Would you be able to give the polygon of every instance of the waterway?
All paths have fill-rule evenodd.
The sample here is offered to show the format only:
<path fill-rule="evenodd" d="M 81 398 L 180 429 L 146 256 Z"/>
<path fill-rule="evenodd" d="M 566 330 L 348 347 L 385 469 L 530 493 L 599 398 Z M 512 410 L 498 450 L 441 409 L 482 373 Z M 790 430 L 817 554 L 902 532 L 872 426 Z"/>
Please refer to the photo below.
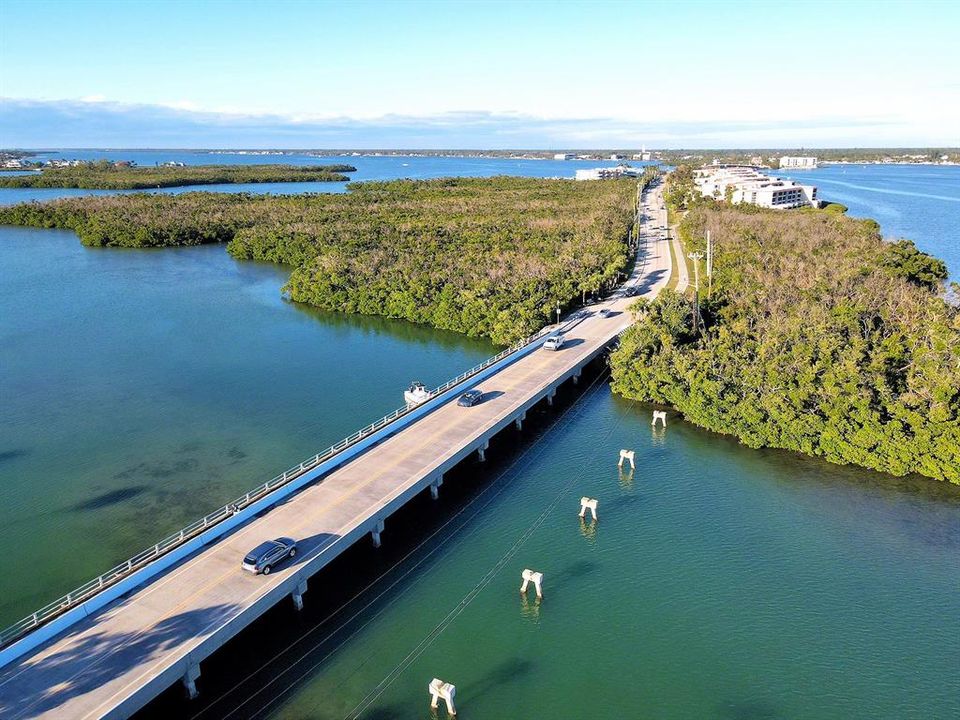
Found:
<path fill-rule="evenodd" d="M 847 205 L 851 216 L 871 218 L 879 222 L 885 236 L 889 238 L 907 238 L 915 241 L 919 248 L 944 260 L 953 281 L 960 281 L 960 236 L 957 232 L 957 219 L 960 215 L 960 166 L 900 165 L 869 165 L 846 164 L 824 166 L 812 171 L 798 171 L 778 174 L 798 181 L 818 185 L 820 198 Z"/>
<path fill-rule="evenodd" d="M 337 611 L 342 584 L 373 563 L 361 555 L 309 589 L 304 617 L 284 603 L 244 640 L 225 648 L 223 662 L 211 665 L 205 696 L 187 708 L 174 692 L 155 703 L 143 717 L 159 718 L 185 711 L 203 718 L 397 718 L 430 718 L 426 685 L 435 676 L 456 683 L 463 717 L 638 718 L 947 718 L 960 712 L 955 680 L 960 632 L 958 613 L 960 507 L 955 493 L 933 491 L 927 482 L 903 482 L 777 452 L 753 452 L 669 417 L 667 430 L 651 431 L 648 408 L 620 401 L 600 384 L 523 450 L 496 448 L 513 454 L 485 472 L 493 482 L 471 498 L 450 500 L 446 515 L 467 510 L 404 559 L 413 541 L 397 532 L 385 542 L 405 544 L 389 560 L 400 564 L 371 586 L 355 579 L 357 598 Z M 545 573 L 543 602 L 519 595 L 520 571 L 527 566 Z M 583 494 L 599 498 L 599 523 L 580 523 L 577 512 Z M 615 458 L 620 447 L 636 448 L 637 471 L 618 473 Z"/>
<path fill-rule="evenodd" d="M 146 167 L 165 162 L 181 162 L 187 165 L 226 164 L 290 164 L 294 165 L 351 164 L 358 170 L 348 175 L 355 181 L 374 181 L 401 178 L 424 179 L 453 176 L 470 177 L 487 177 L 497 175 L 574 178 L 576 168 L 613 167 L 619 163 L 613 161 L 491 158 L 465 157 L 380 156 L 372 155 L 315 156 L 296 154 L 283 155 L 213 154 L 201 151 L 178 150 L 62 150 L 37 156 L 45 160 L 53 159 L 94 161 L 105 160 L 129 160 Z M 321 192 L 345 192 L 347 183 L 302 182 L 298 183 L 265 183 L 231 184 L 168 188 L 148 192 L 182 193 L 196 191 L 290 194 Z M 127 190 L 100 190 L 44 188 L 30 189 L 0 188 L 0 205 L 26 201 L 92 195 L 121 194 L 145 191 Z M 652 163 L 633 162 L 632 165 L 647 165 Z"/>
<path fill-rule="evenodd" d="M 778 452 L 753 451 L 669 417 L 667 430 L 651 432 L 648 408 L 616 399 L 601 381 L 564 414 L 543 412 L 523 438 L 501 444 L 488 467 L 470 468 L 445 486 L 439 507 L 421 502 L 404 526 L 388 529 L 382 554 L 362 547 L 335 571 L 312 582 L 304 615 L 282 606 L 203 673 L 200 702 L 189 706 L 170 693 L 145 711 L 144 716 L 342 718 L 359 708 L 367 718 L 428 717 L 426 685 L 434 675 L 455 682 L 465 717 L 812 718 L 940 718 L 960 715 L 955 673 L 960 665 L 960 496 L 951 488 L 918 479 L 900 480 Z M 0 583 L 0 624 L 5 624 L 395 406 L 411 378 L 436 384 L 495 351 L 489 344 L 401 322 L 315 313 L 286 302 L 278 294 L 287 272 L 275 266 L 235 262 L 219 247 L 154 250 L 86 249 L 68 232 L 2 227 L 0 245 L 0 544 L 15 548 L 29 538 L 30 553 L 10 553 Z M 397 163 L 396 175 L 499 174 L 504 162 L 552 176 L 547 161 L 471 161 L 461 174 L 452 158 L 369 158 Z M 539 604 L 518 597 L 519 571 L 526 566 L 545 572 L 545 600 Z M 581 526 L 575 514 L 581 494 L 600 498 L 600 524 Z M 616 453 L 622 446 L 637 449 L 638 469 L 631 478 L 617 474 Z M 960 206 L 945 199 L 930 206 L 952 228 L 960 222 Z M 269 156 L 204 156 L 205 161 L 277 161 Z M 907 216 L 915 195 L 886 194 Z M 356 591 L 361 594 L 329 622 L 320 623 Z M 822 184 L 822 195 L 858 209 Z M 368 158 L 350 158 L 363 174 Z"/>
<path fill-rule="evenodd" d="M 321 313 L 284 301 L 279 291 L 289 272 L 274 265 L 236 262 L 220 247 L 128 251 L 84 248 L 70 232 L 2 227 L 0 231 L 0 398 L 0 546 L 13 548 L 28 542 L 31 551 L 10 553 L 0 580 L 0 626 L 8 624 L 402 404 L 402 391 L 413 378 L 436 385 L 494 353 L 492 344 L 399 321 Z"/>

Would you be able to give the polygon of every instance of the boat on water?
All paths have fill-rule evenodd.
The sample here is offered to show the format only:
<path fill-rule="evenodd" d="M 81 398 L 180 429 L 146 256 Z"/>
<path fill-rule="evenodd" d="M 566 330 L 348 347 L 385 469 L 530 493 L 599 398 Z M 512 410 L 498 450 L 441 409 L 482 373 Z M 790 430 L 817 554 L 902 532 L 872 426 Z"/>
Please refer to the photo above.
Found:
<path fill-rule="evenodd" d="M 422 382 L 414 381 L 404 393 L 404 400 L 408 408 L 421 404 L 430 398 L 432 394 Z"/>

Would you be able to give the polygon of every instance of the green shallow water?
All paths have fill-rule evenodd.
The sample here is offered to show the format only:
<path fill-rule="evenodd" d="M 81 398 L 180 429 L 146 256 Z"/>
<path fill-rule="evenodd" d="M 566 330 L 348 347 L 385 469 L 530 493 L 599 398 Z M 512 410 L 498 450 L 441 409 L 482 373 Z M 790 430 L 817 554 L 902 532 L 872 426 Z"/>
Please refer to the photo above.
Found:
<path fill-rule="evenodd" d="M 317 313 L 283 301 L 279 291 L 289 273 L 277 266 L 234 262 L 221 247 L 143 250 L 86 249 L 71 232 L 0 227 L 0 547 L 13 547 L 29 536 L 30 553 L 10 553 L 0 580 L 0 627 L 16 620 L 402 404 L 402 391 L 413 378 L 435 385 L 493 354 L 491 344 L 402 322 Z"/>
<path fill-rule="evenodd" d="M 672 418 L 666 431 L 651 431 L 648 409 L 619 401 L 600 385 L 516 462 L 471 508 L 488 503 L 460 528 L 447 530 L 418 554 L 432 552 L 409 585 L 395 590 L 347 631 L 357 633 L 321 665 L 311 667 L 340 637 L 296 665 L 291 675 L 307 675 L 287 693 L 240 707 L 233 717 L 342 718 L 360 706 L 368 718 L 428 718 L 426 684 L 435 676 L 456 683 L 462 717 L 799 718 L 946 718 L 960 715 L 955 672 L 960 668 L 960 503 L 955 493 L 774 452 L 752 452 Z M 545 572 L 544 602 L 524 601 L 517 591 L 524 566 Z M 576 516 L 581 494 L 599 498 L 600 523 L 582 525 Z M 637 449 L 637 469 L 631 478 L 618 473 L 615 462 L 620 447 Z"/>
<path fill-rule="evenodd" d="M 490 462 L 450 478 L 437 505 L 424 498 L 388 526 L 381 552 L 362 544 L 310 584 L 305 612 L 296 615 L 285 602 L 203 667 L 200 701 L 187 705 L 174 688 L 143 712 L 143 717 L 344 718 L 360 707 L 364 718 L 428 718 L 426 685 L 434 675 L 456 683 L 462 718 L 951 718 L 960 716 L 960 497 L 954 488 L 920 480 L 901 480 L 779 452 L 753 451 L 670 417 L 666 431 L 651 432 L 648 408 L 616 399 L 602 382 L 563 415 L 540 411 L 525 432 L 525 444 L 510 436 L 493 448 Z M 11 548 L 29 538 L 31 553 L 9 553 L 0 581 L 0 625 L 5 625 L 398 405 L 410 379 L 439 383 L 496 351 L 490 344 L 399 322 L 310 312 L 282 300 L 278 291 L 288 273 L 274 266 L 235 262 L 219 247 L 143 251 L 83 249 L 72 233 L 2 227 L 0 231 L 0 543 Z M 524 566 L 545 572 L 545 600 L 523 602 L 517 591 Z M 581 494 L 600 498 L 600 524 L 582 526 L 575 515 Z M 632 478 L 619 475 L 615 463 L 619 448 L 636 448 L 638 467 Z M 325 624 L 320 622 L 356 591 L 361 595 Z"/>
<path fill-rule="evenodd" d="M 242 684 L 210 707 L 202 717 L 344 718 L 361 709 L 366 718 L 430 718 L 426 685 L 435 676 L 456 683 L 461 717 L 640 718 L 949 718 L 960 714 L 955 672 L 960 666 L 960 497 L 949 488 L 828 465 L 784 453 L 751 451 L 671 417 L 666 431 L 651 431 L 648 408 L 618 400 L 600 383 L 474 499 L 464 501 L 465 512 L 336 617 L 330 628 L 357 612 L 359 617 L 326 638 L 308 623 L 287 633 L 303 639 L 282 659 L 249 678 L 237 664 L 230 679 Z M 524 600 L 517 592 L 524 566 L 545 572 L 544 601 Z M 600 523 L 581 524 L 576 515 L 581 494 L 599 498 Z M 635 447 L 638 467 L 632 477 L 616 470 L 617 450 Z M 206 697 L 188 709 L 198 711 L 226 691 L 212 682 Z M 252 648 L 255 667 L 275 650 Z M 298 620 L 284 608 L 272 627 Z M 321 580 L 310 593 L 325 593 Z"/>

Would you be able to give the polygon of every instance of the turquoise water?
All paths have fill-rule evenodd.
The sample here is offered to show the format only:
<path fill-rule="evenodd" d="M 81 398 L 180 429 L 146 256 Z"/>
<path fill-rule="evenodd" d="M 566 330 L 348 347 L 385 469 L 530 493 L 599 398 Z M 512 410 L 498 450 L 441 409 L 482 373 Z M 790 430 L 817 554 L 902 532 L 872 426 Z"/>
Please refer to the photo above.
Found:
<path fill-rule="evenodd" d="M 286 164 L 303 165 L 345 163 L 356 167 L 357 171 L 349 174 L 352 180 L 386 180 L 400 178 L 425 179 L 450 176 L 484 177 L 496 175 L 507 175 L 533 177 L 574 177 L 576 169 L 617 165 L 611 161 L 585 161 L 525 160 L 502 158 L 407 157 L 401 156 L 343 156 L 319 157 L 304 155 L 246 155 L 212 154 L 200 151 L 125 150 L 111 151 L 83 150 L 65 150 L 38 156 L 45 159 L 116 160 L 133 160 L 143 167 L 174 160 L 188 165 L 207 164 Z M 168 188 L 151 191 L 177 194 L 199 190 L 209 191 L 290 194 L 317 192 L 345 192 L 346 183 L 258 183 Z M 92 195 L 123 194 L 142 191 L 115 191 L 47 188 L 29 189 L 0 188 L 0 205 L 26 201 Z M 632 162 L 633 166 L 651 163 Z"/>
<path fill-rule="evenodd" d="M 148 708 L 143 717 L 278 718 L 430 718 L 426 685 L 435 676 L 456 684 L 461 715 L 474 718 L 535 717 L 724 718 L 949 718 L 960 712 L 955 673 L 960 661 L 960 495 L 949 488 L 828 465 L 785 453 L 751 451 L 669 417 L 666 430 L 651 430 L 649 408 L 617 400 L 600 381 L 551 425 L 540 415 L 542 437 L 522 450 L 513 436 L 494 450 L 500 466 L 474 470 L 445 483 L 442 494 L 460 491 L 481 477 L 487 482 L 476 495 L 447 500 L 450 523 L 403 559 L 413 539 L 384 534 L 396 568 L 367 588 L 365 577 L 381 570 L 372 550 L 311 585 L 304 617 L 285 604 L 208 665 L 200 700 L 187 706 L 176 689 Z M 544 600 L 524 599 L 517 592 L 525 566 L 544 572 Z M 578 521 L 580 495 L 599 498 L 599 523 Z M 359 596 L 322 625 L 339 601 L 329 599 L 353 580 Z M 636 449 L 637 471 L 619 473 L 615 460 L 621 447 Z M 421 518 L 435 514 L 425 499 Z"/>
<path fill-rule="evenodd" d="M 277 266 L 235 262 L 219 247 L 135 251 L 83 248 L 71 232 L 1 227 L 0 232 L 0 398 L 0 546 L 13 547 L 29 533 L 33 552 L 11 554 L 0 580 L 0 625 L 4 626 L 402 404 L 402 392 L 413 378 L 436 385 L 494 353 L 491 344 L 384 319 L 323 314 L 284 302 L 279 291 L 288 273 Z"/>
<path fill-rule="evenodd" d="M 781 453 L 751 451 L 670 417 L 666 431 L 651 432 L 648 408 L 617 400 L 601 381 L 565 414 L 538 412 L 524 436 L 495 445 L 488 466 L 469 468 L 446 484 L 438 507 L 425 499 L 388 528 L 382 552 L 363 546 L 310 585 L 304 614 L 280 607 L 203 668 L 200 701 L 186 706 L 173 689 L 144 712 L 144 717 L 343 718 L 359 707 L 365 718 L 428 717 L 426 685 L 434 675 L 456 683 L 462 717 L 813 718 L 945 718 L 960 715 L 956 679 L 960 661 L 960 495 L 955 489 L 917 479 L 900 480 Z M 12 620 L 398 405 L 402 388 L 413 378 L 436 384 L 495 351 L 489 344 L 399 322 L 310 312 L 281 300 L 284 268 L 232 261 L 220 247 L 150 250 L 84 249 L 70 232 L 1 227 L 0 248 L 0 541 L 8 548 L 29 535 L 35 554 L 10 556 L 0 582 L 0 625 Z M 349 158 L 363 173 L 389 172 L 388 159 L 407 175 L 458 174 L 451 159 L 425 159 Z M 523 602 L 517 591 L 524 566 L 545 572 L 545 600 Z M 583 493 L 600 499 L 600 524 L 582 526 L 575 515 Z M 637 448 L 638 469 L 632 478 L 619 475 L 614 462 L 619 448 Z M 958 204 L 924 197 L 948 227 L 958 225 Z M 907 218 L 916 196 L 856 190 L 869 198 L 880 193 Z M 499 161 L 470 161 L 462 174 L 505 173 Z M 361 594 L 326 625 L 321 622 L 356 591 Z M 532 169 L 549 166 L 535 161 L 507 161 Z"/>
<path fill-rule="evenodd" d="M 896 165 L 830 165 L 811 171 L 778 174 L 800 181 L 818 185 L 821 198 L 847 205 L 850 215 L 875 219 L 879 222 L 885 236 L 891 238 L 906 238 L 914 240 L 919 248 L 944 260 L 953 281 L 960 281 L 960 235 L 957 231 L 960 214 L 960 166 Z"/>

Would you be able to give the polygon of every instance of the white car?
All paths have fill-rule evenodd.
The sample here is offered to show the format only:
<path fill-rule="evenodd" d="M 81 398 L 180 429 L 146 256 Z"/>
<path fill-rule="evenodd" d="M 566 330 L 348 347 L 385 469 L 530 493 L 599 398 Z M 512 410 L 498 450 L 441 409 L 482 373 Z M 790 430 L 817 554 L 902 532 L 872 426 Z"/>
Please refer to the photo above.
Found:
<path fill-rule="evenodd" d="M 564 342 L 564 337 L 560 335 L 550 336 L 544 343 L 543 346 L 544 349 L 555 351 L 559 349 L 563 346 Z"/>

